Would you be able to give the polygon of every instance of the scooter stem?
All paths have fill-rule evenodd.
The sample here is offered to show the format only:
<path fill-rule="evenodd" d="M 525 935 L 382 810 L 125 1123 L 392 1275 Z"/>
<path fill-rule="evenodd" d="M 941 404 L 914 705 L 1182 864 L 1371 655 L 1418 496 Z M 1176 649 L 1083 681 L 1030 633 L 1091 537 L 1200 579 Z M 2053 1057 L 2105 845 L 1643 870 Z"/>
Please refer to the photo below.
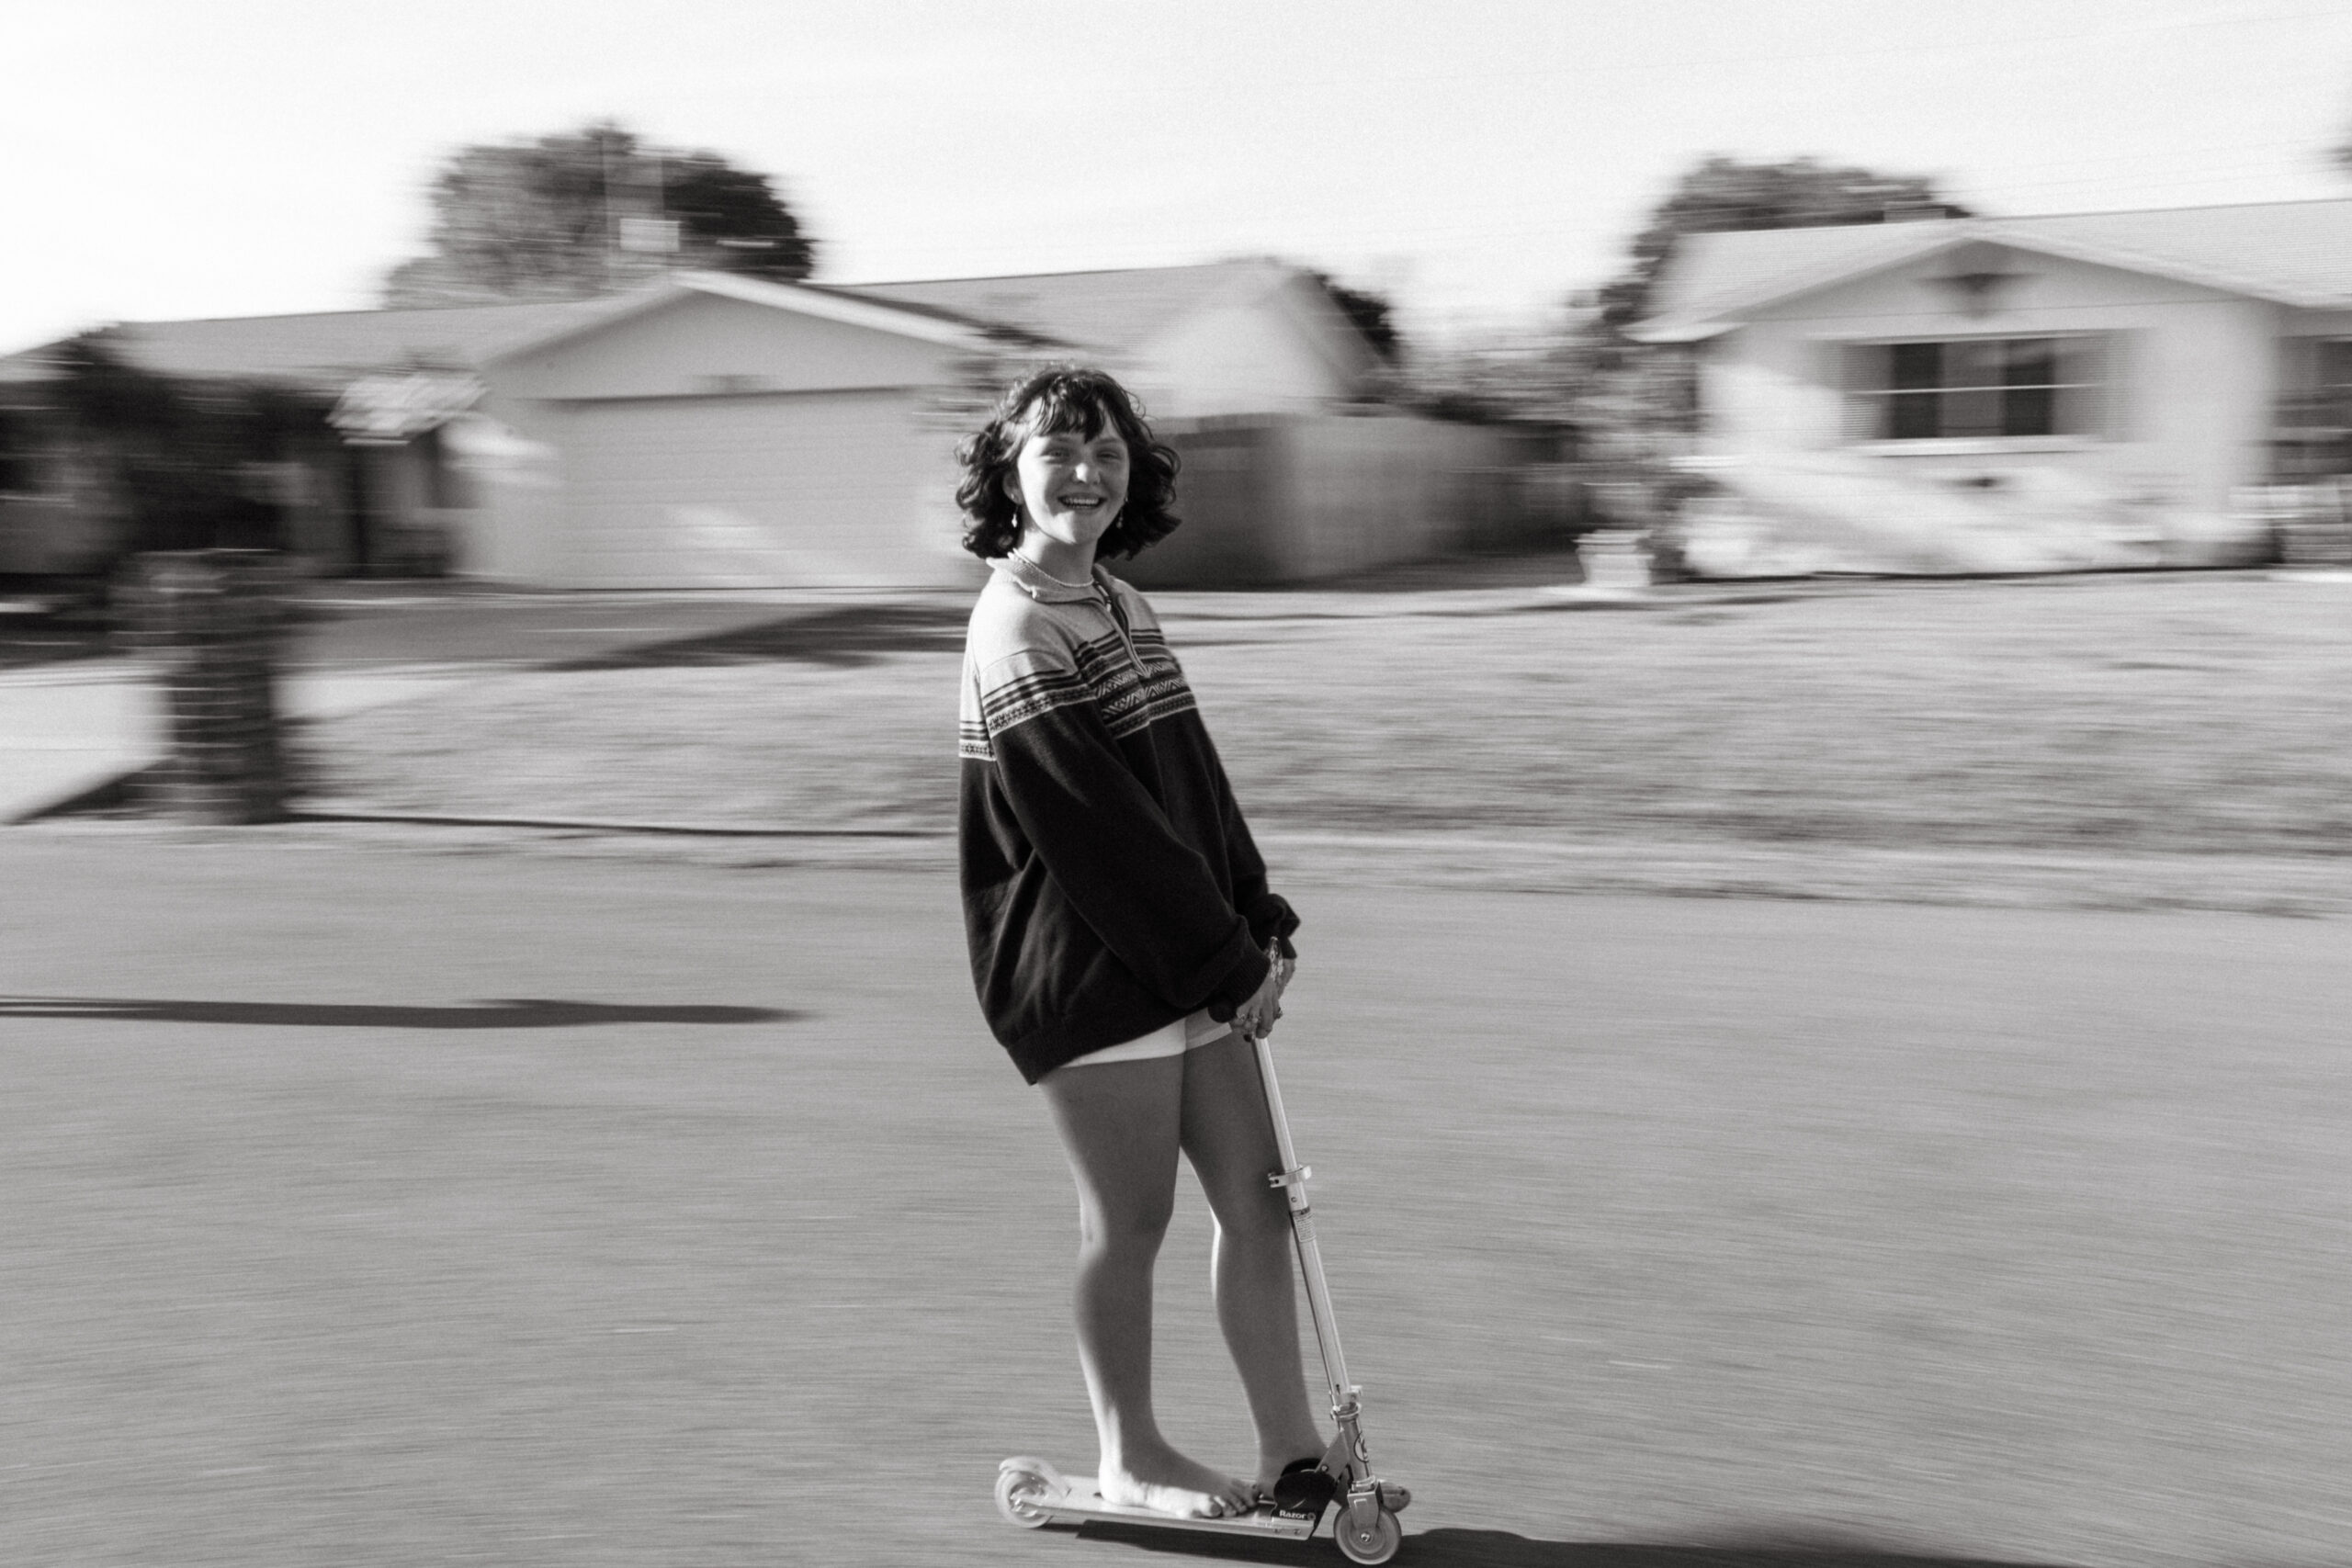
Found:
<path fill-rule="evenodd" d="M 1357 1391 L 1349 1382 L 1306 1190 L 1310 1170 L 1298 1163 L 1283 1106 L 1269 1039 L 1259 1035 L 1252 1040 L 1282 1168 L 1269 1177 L 1270 1184 L 1284 1189 L 1295 1242 L 1335 1418 L 1341 1423 L 1343 1438 L 1354 1438 Z M 1361 1448 L 1359 1437 L 1349 1447 Z"/>

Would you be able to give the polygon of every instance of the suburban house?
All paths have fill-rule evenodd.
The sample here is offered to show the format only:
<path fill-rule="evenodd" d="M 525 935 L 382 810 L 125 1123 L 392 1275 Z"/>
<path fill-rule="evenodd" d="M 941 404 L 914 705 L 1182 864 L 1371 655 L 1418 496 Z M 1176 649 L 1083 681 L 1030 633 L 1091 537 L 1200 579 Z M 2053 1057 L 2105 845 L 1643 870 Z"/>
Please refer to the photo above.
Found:
<path fill-rule="evenodd" d="M 128 324 L 109 333 L 117 352 L 141 367 L 195 379 L 297 386 L 333 404 L 343 449 L 308 457 L 275 479 L 289 547 L 328 573 L 447 569 L 502 582 L 563 588 L 945 585 L 970 581 L 978 569 L 957 547 L 952 452 L 988 399 L 1024 364 L 1063 357 L 1101 363 L 1129 382 L 1172 435 L 1264 457 L 1300 444 L 1290 425 L 1362 424 L 1361 434 L 1307 439 L 1300 474 L 1349 445 L 1430 452 L 1474 480 L 1499 459 L 1482 433 L 1392 414 L 1346 420 L 1380 358 L 1314 274 L 1271 260 L 1204 265 L 842 287 L 778 284 L 713 273 L 679 273 L 629 294 L 576 301 Z M 1299 578 L 1429 551 L 1459 509 L 1441 487 L 1381 496 L 1374 482 L 1340 489 L 1358 515 L 1218 514 L 1215 456 L 1201 460 L 1204 521 L 1188 545 L 1193 575 L 1254 571 Z M 0 360 L 0 384 L 44 375 L 40 349 Z"/>
<path fill-rule="evenodd" d="M 1693 235 L 1680 243 L 1637 339 L 1685 346 L 1696 364 L 1702 460 L 1740 469 L 1899 479 L 1941 490 L 2125 498 L 2218 520 L 2246 512 L 2251 488 L 2352 469 L 2352 200 L 2316 201 L 2018 218 L 1947 219 Z"/>

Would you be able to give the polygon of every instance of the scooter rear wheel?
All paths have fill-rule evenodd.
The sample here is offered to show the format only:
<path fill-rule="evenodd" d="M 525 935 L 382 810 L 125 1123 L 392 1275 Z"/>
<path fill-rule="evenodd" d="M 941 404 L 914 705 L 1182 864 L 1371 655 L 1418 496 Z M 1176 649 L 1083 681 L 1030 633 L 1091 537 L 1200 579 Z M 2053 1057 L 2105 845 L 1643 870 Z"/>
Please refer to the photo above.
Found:
<path fill-rule="evenodd" d="M 1043 1475 L 1030 1471 L 1012 1469 L 1001 1472 L 995 1488 L 996 1502 L 1003 1517 L 1012 1524 L 1030 1529 L 1043 1528 L 1048 1517 L 1038 1501 L 1051 1489 Z"/>

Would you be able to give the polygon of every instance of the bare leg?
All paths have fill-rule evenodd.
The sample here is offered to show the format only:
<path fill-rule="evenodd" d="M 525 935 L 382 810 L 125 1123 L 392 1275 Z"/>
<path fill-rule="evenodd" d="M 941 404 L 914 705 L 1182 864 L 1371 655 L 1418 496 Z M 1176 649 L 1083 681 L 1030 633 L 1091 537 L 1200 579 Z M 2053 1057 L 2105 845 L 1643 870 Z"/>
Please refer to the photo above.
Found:
<path fill-rule="evenodd" d="M 1284 1197 L 1266 1180 L 1281 1165 L 1252 1048 L 1237 1034 L 1186 1054 L 1181 1145 L 1195 1169 L 1217 1223 L 1212 1278 L 1220 1325 L 1244 1386 L 1259 1442 L 1258 1485 L 1268 1490 L 1287 1462 L 1322 1453 L 1328 1443 L 1317 1429 L 1305 1382 L 1296 1315 L 1291 1229 Z"/>
<path fill-rule="evenodd" d="M 1180 1057 L 1060 1068 L 1040 1082 L 1069 1155 L 1080 1194 L 1081 1235 L 1074 1303 L 1080 1358 L 1099 1432 L 1099 1485 L 1106 1499 L 1176 1514 L 1211 1516 L 1248 1511 L 1250 1488 L 1180 1454 L 1159 1432 L 1151 1403 L 1152 1269 L 1172 1208 L 1185 1071 Z"/>

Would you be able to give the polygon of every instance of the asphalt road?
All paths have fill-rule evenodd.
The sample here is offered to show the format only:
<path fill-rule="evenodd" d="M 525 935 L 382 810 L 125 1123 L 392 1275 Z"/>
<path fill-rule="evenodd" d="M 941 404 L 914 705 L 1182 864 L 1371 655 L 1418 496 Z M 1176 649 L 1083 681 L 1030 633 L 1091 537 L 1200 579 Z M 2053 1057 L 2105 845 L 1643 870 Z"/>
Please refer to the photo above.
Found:
<path fill-rule="evenodd" d="M 1063 1302 L 1073 1206 L 1040 1106 L 978 1031 L 948 877 L 937 872 L 703 868 L 645 858 L 356 848 L 315 829 L 242 835 L 81 826 L 0 834 L 0 1562 L 111 1565 L 1145 1563 L 1170 1551 L 1221 1555 L 1209 1537 L 1023 1534 L 995 1518 L 989 1486 L 1003 1454 L 1091 1459 Z M 1813 1562 L 1828 1546 L 1876 1562 L 2278 1565 L 2352 1562 L 2352 1169 L 2345 1158 L 2352 925 L 2254 918 L 1546 897 L 1323 886 L 1301 879 L 1306 964 L 1278 1047 L 1375 1458 L 1417 1491 L 1403 1563 L 1570 1568 Z M 1248 1443 L 1204 1299 L 1205 1222 L 1192 1201 L 1161 1275 L 1161 1396 L 1178 1440 L 1239 1465 Z M 1255 1560 L 1339 1562 L 1325 1542 Z"/>

